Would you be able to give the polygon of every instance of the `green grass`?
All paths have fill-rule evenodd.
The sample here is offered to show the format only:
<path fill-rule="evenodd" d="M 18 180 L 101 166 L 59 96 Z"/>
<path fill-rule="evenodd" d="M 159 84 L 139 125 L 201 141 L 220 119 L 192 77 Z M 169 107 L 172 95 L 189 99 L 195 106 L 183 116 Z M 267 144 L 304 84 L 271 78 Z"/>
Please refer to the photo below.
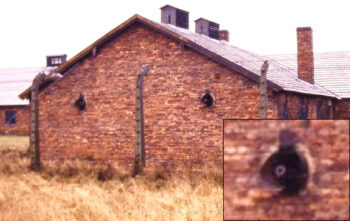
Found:
<path fill-rule="evenodd" d="M 29 136 L 25 136 L 7 135 L 0 135 L 0 150 L 10 149 L 11 150 L 27 150 L 29 146 Z"/>

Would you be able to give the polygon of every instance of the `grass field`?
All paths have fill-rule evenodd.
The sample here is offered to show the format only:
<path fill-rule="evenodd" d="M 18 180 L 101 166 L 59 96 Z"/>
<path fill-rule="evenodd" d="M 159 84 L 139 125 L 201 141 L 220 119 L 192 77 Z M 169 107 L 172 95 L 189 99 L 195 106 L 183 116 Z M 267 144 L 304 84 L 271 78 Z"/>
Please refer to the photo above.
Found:
<path fill-rule="evenodd" d="M 27 150 L 29 143 L 29 137 L 27 136 L 20 136 L 4 135 L 0 135 L 0 151 L 5 150 L 15 150 L 22 151 Z"/>
<path fill-rule="evenodd" d="M 29 160 L 27 156 L 28 137 L 0 136 L 0 220 L 125 220 L 222 220 L 223 212 L 222 168 L 204 167 L 201 171 L 187 170 L 183 172 L 167 172 L 159 168 L 150 170 L 146 170 L 144 174 L 133 178 L 128 171 L 123 171 L 108 165 L 95 166 L 82 162 L 67 162 L 59 164 L 44 164 L 43 170 L 39 173 L 28 170 Z"/>

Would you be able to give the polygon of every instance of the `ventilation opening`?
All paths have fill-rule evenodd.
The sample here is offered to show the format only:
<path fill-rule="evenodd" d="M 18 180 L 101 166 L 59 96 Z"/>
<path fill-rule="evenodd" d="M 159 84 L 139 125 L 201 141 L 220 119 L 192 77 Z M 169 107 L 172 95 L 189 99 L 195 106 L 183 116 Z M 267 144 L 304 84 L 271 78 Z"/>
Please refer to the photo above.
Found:
<path fill-rule="evenodd" d="M 53 55 L 47 56 L 47 66 L 50 67 L 55 67 L 60 65 L 66 62 L 67 56 L 67 55 L 63 54 L 65 55 Z"/>
<path fill-rule="evenodd" d="M 268 158 L 264 163 L 260 171 L 261 178 L 266 186 L 275 188 L 283 195 L 296 195 L 307 186 L 309 178 L 310 171 L 308 163 L 305 157 L 302 153 L 298 151 L 298 147 L 293 137 L 294 133 L 288 130 L 282 130 L 280 133 L 280 140 L 279 149 Z"/>
<path fill-rule="evenodd" d="M 205 35 L 211 38 L 219 40 L 220 38 L 220 26 L 218 23 L 212 22 L 208 20 L 203 18 L 198 18 L 200 19 L 195 20 L 195 32 L 200 34 Z M 224 31 L 226 32 L 223 34 L 227 33 L 228 36 L 228 31 Z"/>
<path fill-rule="evenodd" d="M 209 90 L 206 90 L 205 94 L 202 96 L 200 102 L 201 100 L 201 103 L 207 107 L 209 107 L 213 105 L 214 101 L 214 97 L 211 95 Z"/>
<path fill-rule="evenodd" d="M 188 12 L 181 10 L 177 9 L 176 12 L 176 26 L 183 28 L 188 29 L 189 26 L 188 21 L 189 17 L 188 19 Z"/>
<path fill-rule="evenodd" d="M 82 111 L 86 109 L 86 102 L 83 94 L 80 94 L 79 98 L 76 100 L 75 105 L 74 105 L 77 109 Z"/>
<path fill-rule="evenodd" d="M 212 22 L 210 22 L 209 25 L 209 37 L 216 39 L 219 39 L 219 24 Z"/>
<path fill-rule="evenodd" d="M 161 22 L 166 24 L 170 24 L 178 27 L 188 29 L 189 25 L 189 12 L 179 9 L 169 5 L 164 5 L 166 6 L 161 7 Z"/>

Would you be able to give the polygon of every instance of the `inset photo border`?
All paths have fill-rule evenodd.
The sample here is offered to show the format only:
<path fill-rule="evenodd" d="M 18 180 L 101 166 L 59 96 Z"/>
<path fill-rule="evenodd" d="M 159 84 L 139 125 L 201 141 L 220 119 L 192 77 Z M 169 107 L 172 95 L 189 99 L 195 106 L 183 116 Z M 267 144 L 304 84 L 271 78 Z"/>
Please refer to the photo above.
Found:
<path fill-rule="evenodd" d="M 224 220 L 349 220 L 349 120 L 246 120 L 224 119 Z"/>

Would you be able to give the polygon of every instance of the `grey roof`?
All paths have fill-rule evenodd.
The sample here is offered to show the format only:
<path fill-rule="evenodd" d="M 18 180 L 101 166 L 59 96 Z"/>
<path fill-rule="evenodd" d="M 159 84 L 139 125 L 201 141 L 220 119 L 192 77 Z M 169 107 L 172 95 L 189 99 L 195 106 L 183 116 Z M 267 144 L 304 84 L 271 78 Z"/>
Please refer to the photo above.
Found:
<path fill-rule="evenodd" d="M 285 91 L 324 96 L 340 98 L 330 91 L 316 83 L 314 85 L 302 80 L 298 78 L 297 72 L 281 64 L 266 57 L 241 49 L 230 44 L 226 41 L 213 39 L 201 34 L 194 33 L 188 30 L 171 25 L 157 22 L 157 23 L 170 31 L 174 32 L 195 43 L 238 65 L 258 76 L 260 76 L 260 70 L 262 65 L 265 60 L 269 60 L 269 66 L 266 79 L 280 86 Z"/>
<path fill-rule="evenodd" d="M 28 100 L 23 100 L 18 97 L 20 93 L 31 85 L 34 78 L 39 72 L 43 72 L 48 73 L 53 67 L 36 67 L 32 68 L 24 68 L 4 69 L 0 69 L 0 106 L 28 105 Z"/>
<path fill-rule="evenodd" d="M 336 94 L 342 98 L 350 98 L 350 51 L 345 51 L 341 52 L 332 52 L 314 53 L 314 79 L 316 83 L 331 91 Z M 278 55 L 267 55 L 272 59 L 286 66 L 295 72 L 297 72 L 297 54 L 280 54 Z"/>

